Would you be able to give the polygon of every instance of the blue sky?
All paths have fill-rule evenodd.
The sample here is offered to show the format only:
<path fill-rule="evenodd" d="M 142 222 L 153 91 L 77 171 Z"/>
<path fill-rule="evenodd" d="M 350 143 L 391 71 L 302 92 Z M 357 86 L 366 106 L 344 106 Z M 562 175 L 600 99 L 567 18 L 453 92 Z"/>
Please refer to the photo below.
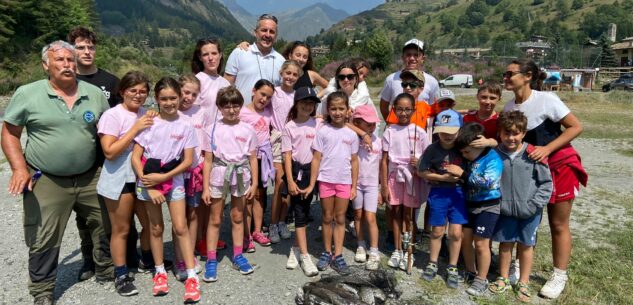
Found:
<path fill-rule="evenodd" d="M 237 0 L 238 4 L 254 15 L 258 15 L 264 13 L 285 11 L 289 9 L 299 9 L 304 8 L 319 2 L 326 3 L 334 8 L 344 10 L 351 15 L 356 14 L 362 11 L 370 9 L 385 2 L 384 0 L 346 0 L 342 1 L 338 0 L 296 0 L 290 1 L 268 0 Z"/>

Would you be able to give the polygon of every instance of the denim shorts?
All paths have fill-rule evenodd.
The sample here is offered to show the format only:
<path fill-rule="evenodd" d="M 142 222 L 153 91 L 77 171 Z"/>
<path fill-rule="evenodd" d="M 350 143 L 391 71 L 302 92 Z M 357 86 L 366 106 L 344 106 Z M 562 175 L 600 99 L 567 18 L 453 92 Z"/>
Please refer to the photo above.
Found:
<path fill-rule="evenodd" d="M 167 194 L 165 194 L 165 200 L 168 202 L 176 201 L 180 200 L 185 199 L 185 190 L 183 186 L 178 186 L 173 189 Z M 151 201 L 151 198 L 148 193 L 146 188 L 142 186 L 137 185 L 136 190 L 136 194 L 138 199 L 144 201 Z"/>
<path fill-rule="evenodd" d="M 461 187 L 432 187 L 428 198 L 428 202 L 430 210 L 429 224 L 432 226 L 442 226 L 446 225 L 447 218 L 450 224 L 465 224 L 468 222 L 467 215 L 467 210 L 464 195 Z"/>
<path fill-rule="evenodd" d="M 537 231 L 541 221 L 542 215 L 542 209 L 540 212 L 527 219 L 522 219 L 514 217 L 501 215 L 498 220 L 492 238 L 493 241 L 500 242 L 517 242 L 527 246 L 535 246 L 537 239 Z"/>

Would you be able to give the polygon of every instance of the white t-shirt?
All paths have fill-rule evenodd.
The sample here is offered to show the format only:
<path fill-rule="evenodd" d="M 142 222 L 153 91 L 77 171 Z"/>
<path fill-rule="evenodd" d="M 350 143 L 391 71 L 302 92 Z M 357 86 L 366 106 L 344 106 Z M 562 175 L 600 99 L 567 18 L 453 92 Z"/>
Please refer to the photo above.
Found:
<path fill-rule="evenodd" d="M 317 180 L 335 184 L 352 184 L 351 159 L 352 155 L 358 153 L 359 145 L 359 139 L 355 132 L 346 127 L 338 128 L 333 127 L 329 124 L 325 124 L 317 130 L 316 138 L 312 144 L 312 148 L 322 154 Z"/>
<path fill-rule="evenodd" d="M 304 123 L 298 124 L 292 120 L 286 124 L 282 132 L 281 143 L 282 143 L 281 148 L 282 152 L 292 151 L 292 159 L 302 164 L 307 164 L 311 162 L 313 158 L 312 145 L 315 139 L 317 130 L 322 126 L 324 120 L 320 119 L 311 118 Z"/>
<path fill-rule="evenodd" d="M 211 119 L 210 114 L 207 109 L 199 105 L 194 104 L 191 108 L 185 111 L 179 111 L 180 117 L 183 120 L 189 123 L 193 127 L 195 131 L 195 135 L 196 139 L 199 144 L 203 143 L 204 138 L 206 135 L 206 130 L 212 122 Z M 202 147 L 203 146 L 199 145 L 194 149 L 194 156 L 192 166 L 192 169 L 196 167 L 203 161 Z"/>
<path fill-rule="evenodd" d="M 235 125 L 227 125 L 222 120 L 218 120 L 215 125 L 215 131 L 212 125 L 207 130 L 207 135 L 203 144 L 204 151 L 213 153 L 214 158 L 219 158 L 227 162 L 241 162 L 248 159 L 252 153 L 256 152 L 257 148 L 257 136 L 253 127 L 246 123 L 241 121 Z M 222 167 L 214 166 L 211 172 L 210 185 L 219 187 L 224 185 L 224 175 L 226 171 L 226 167 Z M 244 178 L 244 182 L 250 182 L 250 171 L 245 171 Z M 237 177 L 234 172 L 231 184 L 233 186 L 237 185 Z M 215 151 L 211 145 L 212 135 L 214 137 Z"/>
<path fill-rule="evenodd" d="M 401 80 L 400 75 L 403 71 L 398 71 L 391 74 L 385 79 L 383 90 L 382 88 L 380 95 L 381 100 L 386 100 L 391 104 L 399 94 L 403 93 L 403 90 L 401 86 Z M 418 97 L 418 100 L 424 100 L 430 105 L 434 104 L 437 97 L 439 93 L 439 84 L 437 80 L 431 75 L 425 72 L 424 72 L 425 81 L 423 90 Z"/>
<path fill-rule="evenodd" d="M 368 88 L 365 82 L 363 80 L 352 93 L 349 97 L 349 104 L 351 109 L 354 110 L 357 106 L 364 105 L 374 105 L 371 99 Z M 321 100 L 322 101 L 317 107 L 317 113 L 321 113 L 323 115 L 327 115 L 327 97 L 333 92 L 337 91 L 335 82 L 335 78 L 332 78 Z M 377 114 L 379 112 L 374 108 Z"/>
<path fill-rule="evenodd" d="M 363 147 L 359 148 L 358 154 L 359 162 L 359 167 L 358 186 L 379 186 L 379 170 L 382 153 L 382 139 L 374 135 L 372 137 L 372 149 L 368 150 Z"/>
<path fill-rule="evenodd" d="M 211 76 L 203 72 L 200 72 L 195 75 L 199 80 L 201 84 L 200 93 L 197 98 L 195 103 L 200 105 L 205 108 L 208 109 L 209 115 L 212 120 L 217 116 L 219 121 L 222 117 L 221 113 L 218 110 L 216 103 L 217 94 L 220 89 L 230 86 L 230 82 L 221 76 Z"/>
<path fill-rule="evenodd" d="M 283 56 L 273 49 L 268 55 L 263 55 L 259 50 L 256 44 L 251 44 L 247 51 L 237 48 L 232 51 L 227 61 L 224 73 L 235 76 L 235 85 L 241 93 L 244 99 L 245 105 L 252 103 L 251 97 L 253 88 L 256 82 L 261 79 L 266 79 L 270 81 L 275 85 L 280 85 L 280 69 L 285 60 Z"/>
<path fill-rule="evenodd" d="M 536 128 L 548 119 L 554 122 L 560 122 L 565 116 L 571 112 L 569 108 L 564 104 L 556 94 L 549 92 L 544 92 L 533 90 L 527 100 L 520 104 L 516 104 L 515 99 L 510 100 L 504 107 L 504 112 L 518 110 L 524 113 L 528 119 L 527 130 L 531 130 Z"/>
<path fill-rule="evenodd" d="M 290 94 L 282 90 L 281 87 L 276 87 L 273 95 L 271 99 L 272 117 L 272 128 L 278 131 L 282 131 L 287 121 L 288 114 L 294 103 L 294 89 Z"/>

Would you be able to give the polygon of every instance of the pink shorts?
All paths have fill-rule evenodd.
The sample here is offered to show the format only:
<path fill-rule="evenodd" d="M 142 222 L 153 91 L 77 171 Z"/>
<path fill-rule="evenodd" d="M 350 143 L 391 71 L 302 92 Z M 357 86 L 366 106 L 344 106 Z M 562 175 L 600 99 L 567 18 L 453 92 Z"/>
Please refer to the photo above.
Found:
<path fill-rule="evenodd" d="M 351 184 L 337 184 L 319 181 L 319 194 L 320 198 L 326 198 L 334 196 L 344 199 L 349 199 L 351 196 Z"/>
<path fill-rule="evenodd" d="M 402 205 L 412 208 L 419 208 L 423 202 L 427 200 L 428 195 L 429 191 L 429 187 L 427 183 L 422 179 L 417 177 L 413 178 L 414 180 L 413 185 L 415 192 L 415 196 L 410 196 L 407 192 L 407 190 L 404 182 L 396 182 L 396 173 L 394 172 L 389 176 L 388 183 L 388 188 L 390 196 L 390 200 L 389 204 L 393 206 Z"/>

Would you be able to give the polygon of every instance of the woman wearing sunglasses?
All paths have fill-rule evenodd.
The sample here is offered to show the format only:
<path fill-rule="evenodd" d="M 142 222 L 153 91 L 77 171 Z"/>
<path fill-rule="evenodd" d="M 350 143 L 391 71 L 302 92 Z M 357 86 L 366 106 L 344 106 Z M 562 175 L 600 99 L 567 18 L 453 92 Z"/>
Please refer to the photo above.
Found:
<path fill-rule="evenodd" d="M 373 103 L 368 92 L 358 90 L 359 80 L 359 74 L 355 64 L 350 61 L 346 61 L 338 67 L 335 74 L 336 86 L 336 91 L 342 91 L 349 97 L 349 107 L 352 112 L 357 106 L 364 105 L 373 105 Z M 329 92 L 322 97 L 323 105 L 320 113 L 322 113 L 325 117 L 327 106 L 325 102 L 329 93 Z"/>

